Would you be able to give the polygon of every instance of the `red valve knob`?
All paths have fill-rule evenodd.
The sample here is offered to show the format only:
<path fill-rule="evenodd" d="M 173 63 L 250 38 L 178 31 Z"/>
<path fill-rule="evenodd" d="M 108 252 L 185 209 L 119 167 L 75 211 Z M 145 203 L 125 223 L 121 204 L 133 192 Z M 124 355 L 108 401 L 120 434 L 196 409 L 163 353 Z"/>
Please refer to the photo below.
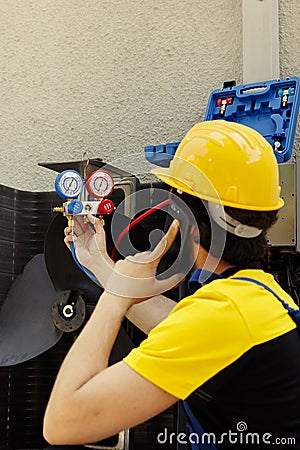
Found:
<path fill-rule="evenodd" d="M 109 214 L 113 212 L 114 210 L 114 204 L 112 200 L 108 199 L 104 199 L 99 205 L 97 213 L 102 215 L 106 214 Z"/>

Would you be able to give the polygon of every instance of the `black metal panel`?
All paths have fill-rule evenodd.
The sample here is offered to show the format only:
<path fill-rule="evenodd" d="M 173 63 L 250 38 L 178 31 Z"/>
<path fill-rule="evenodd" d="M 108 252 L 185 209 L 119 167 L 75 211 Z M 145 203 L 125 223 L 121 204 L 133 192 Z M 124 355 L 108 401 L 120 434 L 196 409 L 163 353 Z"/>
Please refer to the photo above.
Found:
<path fill-rule="evenodd" d="M 0 373 L 1 391 L 0 389 L 1 408 L 0 431 L 0 450 L 13 450 L 25 448 L 36 449 L 47 447 L 47 444 L 43 438 L 42 433 L 42 422 L 45 409 L 56 374 L 63 359 L 67 351 L 72 344 L 75 335 L 65 334 L 58 344 L 43 354 L 27 362 L 7 368 L 0 368 Z"/>
<path fill-rule="evenodd" d="M 45 234 L 53 215 L 52 209 L 54 205 L 59 204 L 61 201 L 55 192 L 31 192 L 23 191 L 0 185 L 0 308 L 4 301 L 11 284 L 15 277 L 21 273 L 26 263 L 35 255 L 43 252 Z"/>
<path fill-rule="evenodd" d="M 0 185 L 0 309 L 3 304 L 13 281 L 23 270 L 26 263 L 35 255 L 43 252 L 45 233 L 53 216 L 52 207 L 60 200 L 55 192 L 27 192 Z M 38 398 L 41 396 L 41 408 L 44 404 L 43 399 L 48 392 L 50 387 L 41 395 L 40 394 L 36 376 L 33 376 L 32 363 L 37 367 L 37 363 L 28 362 L 17 366 L 0 368 L 0 450 L 12 450 L 16 448 L 25 448 L 29 428 L 33 430 L 36 423 L 36 409 L 39 402 Z M 39 370 L 35 369 L 37 375 Z"/>

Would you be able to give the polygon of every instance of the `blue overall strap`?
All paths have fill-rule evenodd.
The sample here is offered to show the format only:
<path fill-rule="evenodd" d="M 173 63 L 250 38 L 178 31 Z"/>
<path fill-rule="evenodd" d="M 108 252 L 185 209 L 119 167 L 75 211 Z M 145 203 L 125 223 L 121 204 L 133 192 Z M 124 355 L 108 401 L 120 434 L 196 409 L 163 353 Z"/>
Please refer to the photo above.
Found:
<path fill-rule="evenodd" d="M 216 446 L 206 441 L 209 441 L 209 433 L 206 434 L 195 416 L 192 411 L 187 401 L 182 401 L 184 408 L 189 420 L 187 427 L 190 434 L 189 442 L 192 450 L 217 450 Z"/>
<path fill-rule="evenodd" d="M 262 287 L 275 296 L 281 303 L 288 312 L 291 317 L 298 327 L 300 327 L 300 311 L 299 309 L 295 309 L 289 306 L 284 300 L 280 298 L 278 294 L 271 289 L 270 287 L 259 281 L 251 278 L 245 277 L 234 277 L 231 279 L 240 280 L 251 282 Z"/>

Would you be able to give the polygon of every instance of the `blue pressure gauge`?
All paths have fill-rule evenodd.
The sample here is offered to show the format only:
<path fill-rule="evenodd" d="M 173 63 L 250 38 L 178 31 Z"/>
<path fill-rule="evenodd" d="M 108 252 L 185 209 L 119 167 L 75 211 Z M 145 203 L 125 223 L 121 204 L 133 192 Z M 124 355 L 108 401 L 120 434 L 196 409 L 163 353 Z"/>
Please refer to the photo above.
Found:
<path fill-rule="evenodd" d="M 59 174 L 56 178 L 55 183 L 55 189 L 58 195 L 63 198 L 77 198 L 81 193 L 83 189 L 84 184 L 84 180 L 78 172 L 74 170 L 65 170 Z"/>

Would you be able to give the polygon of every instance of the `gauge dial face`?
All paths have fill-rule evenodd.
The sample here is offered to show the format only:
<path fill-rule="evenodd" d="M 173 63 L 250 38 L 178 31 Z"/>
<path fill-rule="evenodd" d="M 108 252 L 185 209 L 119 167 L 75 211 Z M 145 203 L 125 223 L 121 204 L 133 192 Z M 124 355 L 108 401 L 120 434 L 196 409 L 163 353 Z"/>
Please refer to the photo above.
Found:
<path fill-rule="evenodd" d="M 110 195 L 114 188 L 114 182 L 113 178 L 110 173 L 103 170 L 98 170 L 93 172 L 87 177 L 86 182 L 86 188 L 88 192 L 92 197 L 97 198 L 101 198 L 106 197 Z"/>
<path fill-rule="evenodd" d="M 56 191 L 60 197 L 65 198 L 77 198 L 83 190 L 84 180 L 78 172 L 74 170 L 65 170 L 58 175 L 55 182 L 55 187 Z"/>

